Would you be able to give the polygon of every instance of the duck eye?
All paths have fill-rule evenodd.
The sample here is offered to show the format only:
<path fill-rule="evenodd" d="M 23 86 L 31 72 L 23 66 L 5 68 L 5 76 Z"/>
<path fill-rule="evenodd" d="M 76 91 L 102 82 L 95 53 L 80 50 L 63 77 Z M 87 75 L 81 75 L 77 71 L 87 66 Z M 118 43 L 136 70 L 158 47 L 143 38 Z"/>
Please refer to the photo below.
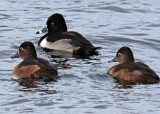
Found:
<path fill-rule="evenodd" d="M 54 24 L 54 22 L 51 22 L 52 27 Z"/>

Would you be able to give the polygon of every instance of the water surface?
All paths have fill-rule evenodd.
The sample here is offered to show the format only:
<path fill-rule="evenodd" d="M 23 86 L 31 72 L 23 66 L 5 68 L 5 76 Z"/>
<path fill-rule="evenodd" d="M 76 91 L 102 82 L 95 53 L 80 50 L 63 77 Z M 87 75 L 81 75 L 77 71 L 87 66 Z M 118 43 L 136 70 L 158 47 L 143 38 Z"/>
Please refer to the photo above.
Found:
<path fill-rule="evenodd" d="M 0 93 L 0 113 L 8 114 L 21 113 L 27 113 L 42 114 L 46 113 L 55 114 L 98 114 L 115 113 L 119 114 L 134 113 L 149 113 L 160 114 L 160 84 L 142 85 L 132 85 L 124 86 L 119 84 L 111 77 L 107 73 L 108 69 L 117 63 L 108 63 L 108 61 L 114 57 L 117 50 L 123 46 L 129 46 L 133 51 L 136 61 L 138 61 L 146 63 L 160 75 L 160 64 L 159 60 L 160 42 L 160 4 L 159 0 L 143 0 L 139 1 L 133 0 L 128 1 L 124 0 L 89 0 L 91 1 L 83 0 L 57 0 L 51 1 L 45 0 L 41 1 L 37 0 L 2 0 L 0 7 L 0 17 L 1 21 L 0 28 L 0 84 L 1 88 Z M 60 13 L 64 15 L 69 31 L 73 30 L 79 32 L 96 46 L 101 47 L 98 56 L 93 56 L 88 59 L 74 58 L 59 58 L 57 57 L 53 58 L 45 53 L 37 44 L 39 39 L 43 35 L 37 35 L 35 34 L 39 29 L 44 28 L 47 18 L 54 13 Z M 11 79 L 11 74 L 14 67 L 23 60 L 19 59 L 11 59 L 10 57 L 16 52 L 18 47 L 23 41 L 32 41 L 36 47 L 37 52 L 39 57 L 41 57 L 58 65 L 59 76 L 62 78 L 57 82 L 46 83 L 39 81 L 34 86 L 21 85 L 17 82 Z"/>

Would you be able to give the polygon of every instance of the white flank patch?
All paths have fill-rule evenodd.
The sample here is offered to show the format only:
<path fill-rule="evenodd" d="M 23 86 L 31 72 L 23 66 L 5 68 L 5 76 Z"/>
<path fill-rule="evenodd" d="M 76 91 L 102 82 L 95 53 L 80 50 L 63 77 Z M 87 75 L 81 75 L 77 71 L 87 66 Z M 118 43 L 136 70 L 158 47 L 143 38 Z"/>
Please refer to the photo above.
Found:
<path fill-rule="evenodd" d="M 60 50 L 70 52 L 72 53 L 73 51 L 73 46 L 70 44 L 71 40 L 72 39 L 62 39 L 55 42 L 48 42 L 46 39 L 46 38 L 42 40 L 40 44 L 41 47 L 55 50 Z"/>
<path fill-rule="evenodd" d="M 142 72 L 138 71 L 139 70 L 134 70 L 133 73 L 137 75 L 142 75 Z"/>

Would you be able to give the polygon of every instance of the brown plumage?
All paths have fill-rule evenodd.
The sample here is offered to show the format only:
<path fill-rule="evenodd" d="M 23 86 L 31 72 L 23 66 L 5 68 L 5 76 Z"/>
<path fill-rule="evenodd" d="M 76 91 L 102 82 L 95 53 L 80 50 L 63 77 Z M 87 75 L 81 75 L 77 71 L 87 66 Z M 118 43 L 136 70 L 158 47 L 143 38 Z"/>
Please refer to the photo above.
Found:
<path fill-rule="evenodd" d="M 37 58 L 36 50 L 35 49 L 34 45 L 30 42 L 24 42 L 20 45 L 18 53 L 19 57 L 20 57 L 24 60 L 14 68 L 12 72 L 12 78 L 16 80 L 17 79 L 24 79 L 28 78 L 39 79 L 43 79 L 47 81 L 56 81 L 59 77 L 58 78 L 58 73 L 54 65 L 45 60 L 41 58 Z"/>
<path fill-rule="evenodd" d="M 116 65 L 111 68 L 110 68 L 108 73 L 115 78 L 119 80 L 121 80 L 133 83 L 145 83 L 143 84 L 155 83 L 159 82 L 159 78 L 157 74 L 151 69 L 150 68 L 149 66 L 143 63 L 139 62 L 134 62 L 134 57 L 132 52 L 130 48 L 128 47 L 123 47 L 119 49 L 116 55 L 115 59 L 111 60 L 114 61 L 115 61 L 115 60 L 121 64 Z"/>

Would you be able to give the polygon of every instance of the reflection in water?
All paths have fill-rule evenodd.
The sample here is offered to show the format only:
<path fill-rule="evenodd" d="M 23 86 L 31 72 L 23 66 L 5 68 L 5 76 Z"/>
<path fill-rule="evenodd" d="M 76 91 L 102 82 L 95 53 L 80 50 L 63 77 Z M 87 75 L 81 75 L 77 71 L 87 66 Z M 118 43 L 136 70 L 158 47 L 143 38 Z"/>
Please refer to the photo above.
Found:
<path fill-rule="evenodd" d="M 75 58 L 85 59 L 89 59 L 91 57 L 88 55 L 83 54 L 81 55 L 77 55 L 69 52 L 58 50 L 54 50 L 44 49 L 42 50 L 46 51 L 46 54 L 52 58 L 65 58 L 66 59 L 74 57 Z M 94 55 L 98 55 L 99 54 L 97 50 L 94 54 Z"/>
<path fill-rule="evenodd" d="M 116 87 L 114 88 L 123 89 L 129 89 L 133 88 L 132 85 L 119 85 Z"/>
<path fill-rule="evenodd" d="M 54 50 L 43 49 L 45 52 L 46 50 L 46 52 L 49 56 L 53 58 L 58 58 L 56 57 L 61 58 L 66 58 L 64 59 L 70 58 L 74 55 L 73 54 L 69 52 L 64 51 Z"/>
<path fill-rule="evenodd" d="M 37 88 L 32 87 L 34 88 L 30 88 L 26 87 L 28 88 L 23 88 L 18 90 L 18 91 L 27 92 L 40 92 L 42 94 L 40 95 L 45 95 L 46 93 L 46 95 L 50 94 L 54 94 L 59 93 L 55 90 L 51 90 L 40 88 L 37 87 Z"/>
<path fill-rule="evenodd" d="M 38 84 L 37 86 L 38 83 L 37 80 L 33 79 L 17 79 L 19 80 L 15 80 L 20 84 L 18 85 L 23 86 L 27 88 L 38 88 Z"/>
<path fill-rule="evenodd" d="M 54 82 L 53 82 L 49 81 L 51 82 L 46 82 L 43 80 L 29 79 L 20 79 L 16 81 L 18 82 L 21 87 L 22 85 L 22 88 L 17 91 L 30 92 L 28 91 L 35 92 L 41 92 L 45 94 L 55 94 L 58 92 L 55 90 L 53 90 L 49 88 L 43 88 L 40 86 L 45 86 L 49 83 L 56 83 Z"/>

